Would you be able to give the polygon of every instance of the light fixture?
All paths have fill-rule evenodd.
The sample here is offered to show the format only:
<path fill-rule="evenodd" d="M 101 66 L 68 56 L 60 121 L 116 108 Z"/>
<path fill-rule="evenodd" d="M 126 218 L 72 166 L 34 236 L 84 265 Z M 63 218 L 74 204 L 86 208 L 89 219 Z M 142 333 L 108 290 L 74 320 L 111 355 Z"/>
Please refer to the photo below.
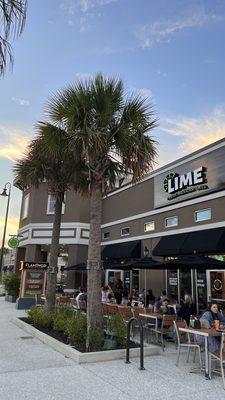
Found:
<path fill-rule="evenodd" d="M 5 187 L 0 195 L 1 196 L 8 197 L 7 191 L 6 187 Z"/>
<path fill-rule="evenodd" d="M 149 248 L 148 250 L 147 246 L 145 246 L 143 254 L 144 254 L 144 257 L 148 257 L 149 253 Z"/>

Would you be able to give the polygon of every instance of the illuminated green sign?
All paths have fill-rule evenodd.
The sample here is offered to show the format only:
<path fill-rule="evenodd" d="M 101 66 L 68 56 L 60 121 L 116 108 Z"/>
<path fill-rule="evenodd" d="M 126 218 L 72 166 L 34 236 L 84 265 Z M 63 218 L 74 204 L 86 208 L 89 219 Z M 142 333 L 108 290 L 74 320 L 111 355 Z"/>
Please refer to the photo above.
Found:
<path fill-rule="evenodd" d="M 164 189 L 169 195 L 167 199 L 170 200 L 177 198 L 177 197 L 185 194 L 202 190 L 208 189 L 206 177 L 206 167 L 200 167 L 183 175 L 179 175 L 178 173 L 172 172 L 166 175 L 165 180 L 164 178 L 163 185 Z"/>

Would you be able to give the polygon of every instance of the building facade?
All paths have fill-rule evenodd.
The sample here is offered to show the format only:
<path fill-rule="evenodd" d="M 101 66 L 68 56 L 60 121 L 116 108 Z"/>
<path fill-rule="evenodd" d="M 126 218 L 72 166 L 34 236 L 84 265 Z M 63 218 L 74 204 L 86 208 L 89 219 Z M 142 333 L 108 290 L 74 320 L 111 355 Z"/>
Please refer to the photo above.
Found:
<path fill-rule="evenodd" d="M 129 260 L 142 258 L 146 253 L 161 260 L 179 256 L 181 254 L 199 254 L 208 255 L 222 259 L 225 253 L 225 138 L 154 171 L 137 184 L 127 184 L 109 193 L 103 200 L 102 229 L 102 258 L 112 263 L 112 268 L 106 271 L 106 281 L 111 280 L 120 275 L 128 285 L 138 285 L 141 290 L 147 277 L 147 286 L 153 288 L 157 295 L 160 290 L 166 287 L 178 299 L 187 291 L 200 298 L 202 302 L 212 298 L 225 299 L 225 276 L 223 271 L 211 272 L 206 273 L 187 270 L 180 271 L 149 270 L 145 272 L 136 270 L 132 275 L 133 283 L 129 271 L 113 271 L 113 264 L 123 263 Z M 17 261 L 24 259 L 28 261 L 45 261 L 48 256 L 51 234 L 54 206 L 54 199 L 48 193 L 46 184 L 42 184 L 39 189 L 29 189 L 23 193 L 20 221 L 19 233 L 22 237 L 18 251 Z M 71 266 L 86 261 L 89 230 L 89 200 L 82 197 L 72 191 L 68 191 L 66 195 L 65 206 L 63 211 L 60 243 L 62 247 L 62 252 L 68 254 L 68 265 Z M 68 276 L 68 285 L 72 286 L 76 285 L 76 271 L 69 271 Z M 216 280 L 221 282 L 220 289 L 216 290 L 212 284 Z"/>

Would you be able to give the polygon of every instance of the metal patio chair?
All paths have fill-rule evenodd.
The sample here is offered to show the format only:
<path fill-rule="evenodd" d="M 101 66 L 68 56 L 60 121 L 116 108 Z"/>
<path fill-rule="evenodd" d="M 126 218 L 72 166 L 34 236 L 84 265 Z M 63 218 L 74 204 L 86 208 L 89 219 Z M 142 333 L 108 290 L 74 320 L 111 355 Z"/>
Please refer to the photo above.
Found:
<path fill-rule="evenodd" d="M 180 332 L 178 328 L 187 328 L 187 324 L 184 320 L 182 321 L 175 321 L 173 322 L 174 326 L 174 330 L 176 335 L 178 354 L 176 364 L 178 367 L 181 349 L 182 348 L 186 348 L 187 350 L 187 361 L 188 363 L 191 349 L 195 349 L 193 362 L 195 362 L 196 352 L 197 350 L 199 357 L 200 367 L 202 367 L 201 348 L 193 339 L 192 341 L 189 333 Z"/>
<path fill-rule="evenodd" d="M 221 338 L 220 351 L 218 352 L 209 352 L 210 364 L 210 375 L 211 373 L 211 363 L 214 359 L 214 361 L 218 361 L 220 363 L 220 367 L 223 383 L 223 387 L 225 391 L 225 377 L 224 373 L 225 359 L 225 333 L 222 333 Z"/>

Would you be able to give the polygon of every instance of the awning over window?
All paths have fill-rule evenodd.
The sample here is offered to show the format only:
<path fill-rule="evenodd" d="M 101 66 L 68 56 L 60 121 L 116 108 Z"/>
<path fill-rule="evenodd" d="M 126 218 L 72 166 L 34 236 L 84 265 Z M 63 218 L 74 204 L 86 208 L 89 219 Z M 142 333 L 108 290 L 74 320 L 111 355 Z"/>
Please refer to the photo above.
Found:
<path fill-rule="evenodd" d="M 152 254 L 155 256 L 173 256 L 183 254 L 180 252 L 187 235 L 188 234 L 174 234 L 176 235 L 171 235 L 162 237 L 159 242 L 155 247 Z"/>
<path fill-rule="evenodd" d="M 102 260 L 123 259 L 136 258 L 140 258 L 141 256 L 141 241 L 139 240 L 137 241 L 133 241 L 115 244 L 108 245 L 103 248 L 101 258 L 102 256 Z"/>
<path fill-rule="evenodd" d="M 195 254 L 225 254 L 225 229 L 223 226 L 222 228 L 210 229 L 192 232 L 183 234 L 179 234 L 171 235 L 163 237 L 155 247 L 153 251 L 153 256 L 173 256 Z"/>

